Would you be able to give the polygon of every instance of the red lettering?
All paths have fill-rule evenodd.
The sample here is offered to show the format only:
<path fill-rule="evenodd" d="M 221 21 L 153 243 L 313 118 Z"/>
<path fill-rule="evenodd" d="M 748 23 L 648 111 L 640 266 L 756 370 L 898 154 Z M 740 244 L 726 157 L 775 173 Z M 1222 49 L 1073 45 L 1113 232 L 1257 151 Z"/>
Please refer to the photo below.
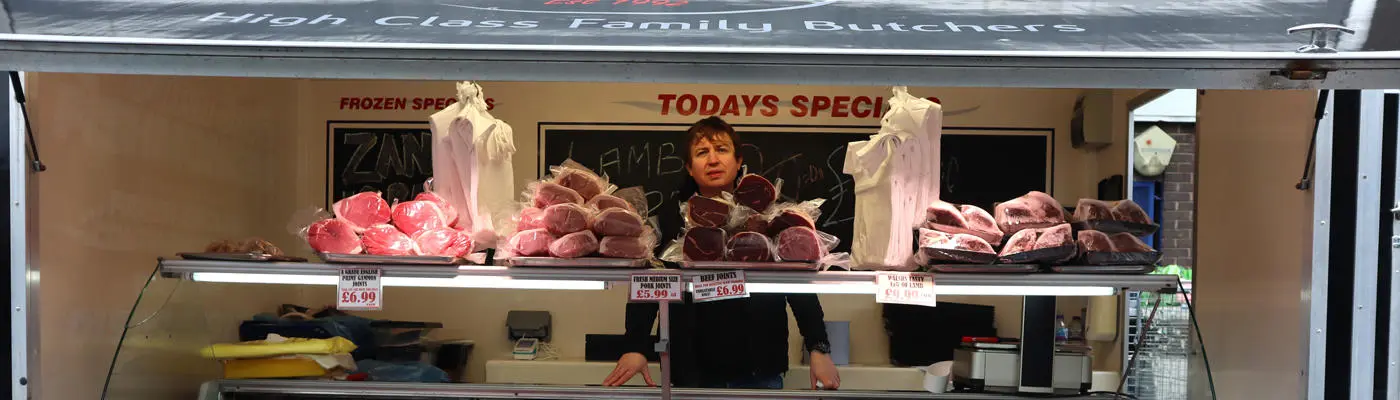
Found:
<path fill-rule="evenodd" d="M 457 101 L 455 98 L 438 98 L 434 99 L 434 103 L 433 107 L 437 110 L 442 110 L 446 108 Z"/>
<path fill-rule="evenodd" d="M 762 103 L 765 107 L 763 111 L 760 112 L 762 116 L 771 117 L 776 116 L 779 110 L 778 105 L 779 98 L 774 95 L 765 95 L 762 99 Z"/>
<path fill-rule="evenodd" d="M 677 96 L 674 94 L 658 94 L 658 100 L 662 101 L 661 115 L 668 115 L 670 112 L 671 102 L 676 99 Z"/>
<path fill-rule="evenodd" d="M 431 104 L 432 100 L 433 99 L 415 98 L 412 101 L 412 110 L 422 110 L 427 108 L 427 104 Z"/>
<path fill-rule="evenodd" d="M 868 107 L 873 104 L 873 103 L 869 97 L 865 96 L 858 96 L 853 100 L 851 108 L 851 116 L 858 118 L 868 118 L 873 111 Z M 862 107 L 863 103 L 866 107 Z"/>
<path fill-rule="evenodd" d="M 720 101 L 718 97 L 714 95 L 707 94 L 700 97 L 700 109 L 699 111 L 701 115 L 716 115 L 719 111 L 720 105 Z"/>
<path fill-rule="evenodd" d="M 698 106 L 697 98 L 693 95 L 690 94 L 680 95 L 676 102 L 676 111 L 682 115 L 687 116 L 694 114 Z"/>
<path fill-rule="evenodd" d="M 884 104 L 883 97 L 876 97 L 874 103 L 873 111 L 874 110 L 876 111 L 872 113 L 872 118 L 882 118 L 884 113 Z"/>
<path fill-rule="evenodd" d="M 493 98 L 487 98 L 486 101 L 487 107 L 487 111 L 490 111 L 494 109 L 495 105 L 495 99 Z"/>
<path fill-rule="evenodd" d="M 793 108 L 790 112 L 792 116 L 797 117 L 805 117 L 807 114 L 807 107 L 808 97 L 803 95 L 798 95 L 793 98 L 792 102 Z"/>
<path fill-rule="evenodd" d="M 393 109 L 401 110 L 406 108 L 406 106 L 407 102 L 405 98 L 396 98 L 395 101 L 395 108 Z"/>
<path fill-rule="evenodd" d="M 347 97 L 344 97 L 340 98 L 340 109 L 345 109 L 349 100 Z"/>
<path fill-rule="evenodd" d="M 726 99 L 721 109 L 720 114 L 722 116 L 730 115 L 735 116 L 739 116 L 739 107 L 738 98 L 733 95 L 729 95 Z"/>
<path fill-rule="evenodd" d="M 935 103 L 941 105 L 941 101 L 939 98 L 935 97 L 927 97 L 926 99 Z"/>
<path fill-rule="evenodd" d="M 848 96 L 835 96 L 832 109 L 832 116 L 838 118 L 845 118 L 849 116 L 849 110 L 851 98 Z"/>
<path fill-rule="evenodd" d="M 349 104 L 349 108 L 352 109 L 360 109 L 360 105 L 362 100 L 361 98 L 351 98 Z"/>
<path fill-rule="evenodd" d="M 756 107 L 761 100 L 763 96 L 757 96 L 743 95 L 742 98 L 744 104 L 745 110 L 745 116 L 753 116 Z"/>
<path fill-rule="evenodd" d="M 826 96 L 814 96 L 812 104 L 812 110 L 810 114 L 811 117 L 816 117 L 821 111 L 825 110 L 829 110 L 831 105 L 831 99 Z"/>

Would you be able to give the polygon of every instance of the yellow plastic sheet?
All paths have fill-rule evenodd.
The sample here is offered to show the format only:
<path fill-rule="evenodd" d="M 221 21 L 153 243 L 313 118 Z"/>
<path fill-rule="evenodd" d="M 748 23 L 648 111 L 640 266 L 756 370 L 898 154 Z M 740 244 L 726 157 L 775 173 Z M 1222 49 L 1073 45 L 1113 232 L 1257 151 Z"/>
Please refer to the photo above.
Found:
<path fill-rule="evenodd" d="M 324 376 L 328 371 L 312 359 L 299 357 L 290 358 L 250 359 L 234 359 L 224 361 L 224 378 L 229 379 L 291 378 L 304 377 L 317 377 Z"/>
<path fill-rule="evenodd" d="M 201 349 L 201 356 L 213 359 L 237 359 L 262 358 L 289 355 L 314 354 L 341 354 L 353 352 L 357 348 L 353 343 L 343 337 L 335 337 L 328 339 L 280 338 L 273 340 L 252 341 L 233 344 L 215 344 Z"/>

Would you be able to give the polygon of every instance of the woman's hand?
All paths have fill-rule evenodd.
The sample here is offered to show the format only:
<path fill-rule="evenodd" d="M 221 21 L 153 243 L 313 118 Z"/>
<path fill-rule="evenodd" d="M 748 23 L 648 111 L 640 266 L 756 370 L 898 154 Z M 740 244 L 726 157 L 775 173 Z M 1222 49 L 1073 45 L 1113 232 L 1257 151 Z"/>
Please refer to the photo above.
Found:
<path fill-rule="evenodd" d="M 617 387 L 625 384 L 640 372 L 648 386 L 656 386 L 650 375 L 648 362 L 644 355 L 640 353 L 633 352 L 624 354 L 619 360 L 616 367 L 603 383 L 606 387 Z"/>
<path fill-rule="evenodd" d="M 816 351 L 810 352 L 810 360 L 811 382 L 813 390 L 839 390 L 840 382 L 839 372 L 828 354 Z M 821 388 L 817 387 L 820 382 Z"/>

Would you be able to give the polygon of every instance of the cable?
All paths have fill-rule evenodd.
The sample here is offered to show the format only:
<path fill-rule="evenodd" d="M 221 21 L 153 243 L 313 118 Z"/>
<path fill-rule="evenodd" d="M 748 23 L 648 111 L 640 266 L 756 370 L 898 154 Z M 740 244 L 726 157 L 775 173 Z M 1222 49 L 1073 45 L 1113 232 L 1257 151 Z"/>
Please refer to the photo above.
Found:
<path fill-rule="evenodd" d="M 124 324 L 124 328 L 120 337 L 107 373 L 105 379 L 101 395 L 101 399 L 106 399 L 112 378 L 121 349 L 131 325 L 131 321 L 134 317 L 136 310 L 149 287 L 159 270 L 159 263 L 157 263 L 135 301 Z"/>
<path fill-rule="evenodd" d="M 557 360 L 561 357 L 557 347 L 548 342 L 539 341 L 538 354 L 536 360 L 545 361 Z"/>
<path fill-rule="evenodd" d="M 1206 348 L 1196 316 L 1190 293 L 1183 293 L 1183 297 L 1186 303 L 1193 328 L 1201 349 L 1202 358 L 1205 365 L 1212 400 L 1217 399 L 1217 395 L 1212 372 L 1207 353 Z M 1178 275 L 1178 288 L 1184 288 L 1184 283 Z"/>
<path fill-rule="evenodd" d="M 32 166 L 35 172 L 43 172 L 48 168 L 40 160 L 39 154 L 33 133 L 27 108 L 27 104 L 23 89 L 22 83 L 18 71 L 8 71 L 9 76 L 14 92 L 15 101 L 20 105 L 20 109 L 23 116 L 25 128 L 27 134 L 30 150 L 34 160 Z"/>
<path fill-rule="evenodd" d="M 1317 132 L 1322 119 L 1325 115 L 1326 106 L 1329 98 L 1330 90 L 1321 90 L 1315 112 L 1315 119 L 1312 134 L 1312 139 L 1309 143 L 1309 147 L 1305 161 L 1305 165 L 1302 176 L 1299 181 L 1295 186 L 1296 189 L 1305 191 L 1311 188 L 1312 182 L 1312 174 L 1311 170 L 1315 155 L 1315 151 Z"/>

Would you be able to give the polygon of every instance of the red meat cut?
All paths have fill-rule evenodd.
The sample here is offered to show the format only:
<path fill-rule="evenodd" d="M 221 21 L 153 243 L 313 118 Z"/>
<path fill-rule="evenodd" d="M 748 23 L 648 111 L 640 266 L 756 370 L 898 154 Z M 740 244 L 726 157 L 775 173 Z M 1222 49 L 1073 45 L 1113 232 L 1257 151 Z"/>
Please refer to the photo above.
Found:
<path fill-rule="evenodd" d="M 1032 191 L 1027 194 L 997 205 L 994 210 L 997 223 L 1004 234 L 1013 234 L 1023 229 L 1036 228 L 1043 228 L 1060 224 L 1065 222 L 1064 210 L 1054 198 L 1042 192 Z"/>
<path fill-rule="evenodd" d="M 1039 229 L 1024 229 L 1012 235 L 1007 241 L 999 255 L 1004 257 L 1009 255 L 1016 254 L 1033 250 L 1037 240 L 1039 232 Z"/>
<path fill-rule="evenodd" d="M 362 232 L 374 225 L 389 223 L 391 218 L 391 210 L 388 203 L 382 198 L 380 192 L 364 192 L 339 200 L 333 204 L 333 210 L 337 218 L 349 224 L 356 233 Z"/>
<path fill-rule="evenodd" d="M 1153 224 L 1152 220 L 1141 207 L 1131 200 L 1123 200 L 1116 203 L 1113 207 L 1111 211 L 1114 220 L 1142 224 Z"/>
<path fill-rule="evenodd" d="M 1090 230 L 1077 232 L 1077 243 L 1082 252 L 1114 252 L 1112 243 L 1108 235 L 1100 231 Z"/>
<path fill-rule="evenodd" d="M 428 201 L 436 204 L 443 214 L 449 226 L 455 225 L 458 221 L 458 213 L 453 206 L 440 196 L 435 193 L 429 191 L 418 194 L 414 199 L 418 201 Z"/>
<path fill-rule="evenodd" d="M 968 225 L 961 211 L 955 205 L 942 201 L 935 201 L 926 209 L 926 220 L 930 223 L 952 227 L 961 228 L 967 228 Z"/>
<path fill-rule="evenodd" d="M 508 243 L 508 247 L 515 255 L 529 257 L 548 255 L 550 246 L 557 238 L 544 229 L 533 229 L 519 232 L 512 237 Z"/>
<path fill-rule="evenodd" d="M 1003 232 L 998 228 L 994 219 L 990 213 L 979 207 L 971 205 L 961 205 L 959 208 L 967 224 L 968 229 L 975 235 L 992 245 L 999 244 L 1003 236 Z"/>
<path fill-rule="evenodd" d="M 371 227 L 363 232 L 362 240 L 366 253 L 374 255 L 407 256 L 418 255 L 417 244 L 410 237 L 389 224 L 379 224 Z"/>
<path fill-rule="evenodd" d="M 437 228 L 422 231 L 414 237 L 421 255 L 457 257 L 463 257 L 469 255 L 473 249 L 473 241 L 467 233 L 449 228 Z"/>
<path fill-rule="evenodd" d="M 586 256 L 599 250 L 599 242 L 592 232 L 586 231 L 581 231 L 565 235 L 556 240 L 549 246 L 548 251 L 551 256 L 562 258 L 576 258 Z"/>
<path fill-rule="evenodd" d="M 767 231 L 770 235 L 777 236 L 788 229 L 795 227 L 804 227 L 815 231 L 816 227 L 814 221 L 807 214 L 792 210 L 785 210 L 773 218 L 769 223 Z"/>
<path fill-rule="evenodd" d="M 730 203 L 720 200 L 697 195 L 690 198 L 687 202 L 687 223 L 688 227 L 722 228 L 727 226 L 732 208 Z"/>
<path fill-rule="evenodd" d="M 311 248 L 317 252 L 337 254 L 360 254 L 363 250 L 360 238 L 349 224 L 339 219 L 324 219 L 311 224 L 307 231 L 307 241 Z"/>
<path fill-rule="evenodd" d="M 772 245 L 771 241 L 767 237 L 760 233 L 748 232 L 741 232 L 731 237 L 728 243 L 728 261 L 757 262 L 769 262 L 774 261 Z"/>
<path fill-rule="evenodd" d="M 826 255 L 826 249 L 818 233 L 814 229 L 804 226 L 794 226 L 780 232 L 777 237 L 779 256 L 783 261 L 817 261 Z"/>
<path fill-rule="evenodd" d="M 636 211 L 632 206 L 632 205 L 623 199 L 609 194 L 600 194 L 587 201 L 588 205 L 600 211 L 604 211 L 613 208 L 617 208 L 629 211 Z"/>
<path fill-rule="evenodd" d="M 1074 221 L 1105 221 L 1114 219 L 1109 203 L 1104 201 L 1085 198 L 1087 199 L 1080 199 L 1076 205 L 1074 216 Z"/>
<path fill-rule="evenodd" d="M 929 229 L 920 229 L 920 248 L 926 248 L 967 251 L 991 254 L 996 253 L 992 246 L 984 240 L 979 237 L 968 234 L 950 234 Z"/>
<path fill-rule="evenodd" d="M 436 204 L 430 201 L 415 201 L 400 202 L 392 207 L 392 224 L 402 232 L 411 237 L 415 236 L 422 231 L 440 228 L 446 228 L 450 225 L 444 214 Z"/>
<path fill-rule="evenodd" d="M 1042 229 L 1034 245 L 1034 249 L 1045 249 L 1073 245 L 1075 240 L 1072 234 L 1072 230 L 1069 224 L 1061 224 L 1053 227 Z"/>
<path fill-rule="evenodd" d="M 760 214 L 754 214 L 747 217 L 742 231 L 762 233 L 767 232 L 769 225 L 767 220 Z"/>
<path fill-rule="evenodd" d="M 567 203 L 553 205 L 544 209 L 544 213 L 543 220 L 545 228 L 551 233 L 557 235 L 565 235 L 577 232 L 584 231 L 589 229 L 589 224 L 590 214 L 587 208 L 577 204 Z"/>
<path fill-rule="evenodd" d="M 1110 236 L 1114 252 L 1132 253 L 1153 252 L 1152 248 L 1133 235 L 1128 233 L 1117 233 Z"/>
<path fill-rule="evenodd" d="M 634 259 L 649 258 L 652 253 L 652 249 L 651 242 L 646 239 L 637 237 L 607 236 L 602 239 L 599 243 L 599 248 L 598 252 L 605 257 Z"/>
<path fill-rule="evenodd" d="M 734 192 L 735 197 L 738 204 L 746 206 L 758 212 L 765 212 L 777 199 L 778 196 L 776 187 L 767 179 L 757 174 L 746 174 L 740 180 Z"/>
<path fill-rule="evenodd" d="M 541 229 L 545 228 L 544 219 L 544 210 L 532 207 L 527 207 L 521 211 L 518 217 L 516 231 L 519 232 L 536 229 Z"/>
<path fill-rule="evenodd" d="M 726 242 L 724 230 L 719 228 L 705 227 L 695 227 L 687 230 L 683 239 L 683 250 L 686 260 L 693 261 L 720 261 L 724 259 Z"/>
<path fill-rule="evenodd" d="M 540 182 L 535 191 L 533 198 L 533 203 L 534 207 L 542 209 L 555 204 L 583 204 L 584 201 L 582 197 L 577 191 L 561 185 L 549 182 Z"/>
<path fill-rule="evenodd" d="M 1045 193 L 1037 191 L 1032 191 L 1023 196 L 1038 212 L 1038 216 L 1045 219 L 1047 223 L 1052 223 L 1056 224 L 1065 222 L 1065 211 L 1061 204 L 1051 196 Z"/>
<path fill-rule="evenodd" d="M 555 178 L 553 182 L 573 190 L 579 194 L 583 201 L 587 201 L 602 193 L 604 189 L 604 181 L 598 176 L 591 171 L 574 168 L 563 168 Z"/>
<path fill-rule="evenodd" d="M 645 227 L 644 222 L 640 216 L 633 212 L 627 210 L 616 208 L 612 208 L 599 213 L 593 218 L 592 225 L 593 232 L 600 236 L 621 236 L 634 237 L 641 236 L 645 231 Z"/>

